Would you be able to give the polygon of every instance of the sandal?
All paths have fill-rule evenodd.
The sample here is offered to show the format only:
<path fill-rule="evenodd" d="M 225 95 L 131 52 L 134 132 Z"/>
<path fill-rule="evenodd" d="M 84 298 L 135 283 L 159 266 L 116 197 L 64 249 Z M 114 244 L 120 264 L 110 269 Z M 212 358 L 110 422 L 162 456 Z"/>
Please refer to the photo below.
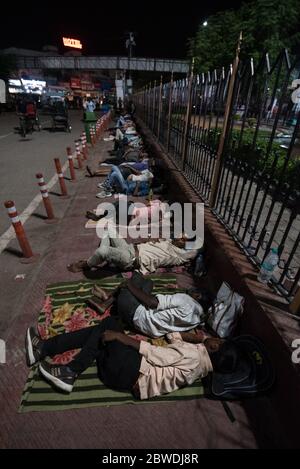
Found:
<path fill-rule="evenodd" d="M 94 285 L 93 289 L 92 290 L 92 294 L 100 299 L 104 301 L 107 301 L 109 297 L 109 296 L 106 291 L 101 288 L 97 285 Z"/>
<path fill-rule="evenodd" d="M 97 222 L 98 221 L 100 220 L 100 216 L 99 218 L 95 213 L 91 211 L 87 211 L 86 214 L 86 218 L 90 219 Z"/>
<path fill-rule="evenodd" d="M 94 296 L 91 297 L 91 298 L 87 300 L 87 304 L 89 305 L 99 313 L 99 315 L 103 315 L 108 308 L 109 307 L 111 306 L 113 302 L 113 298 L 110 298 L 104 302 L 99 299 L 98 297 Z"/>
<path fill-rule="evenodd" d="M 67 267 L 67 268 L 70 272 L 75 273 L 81 272 L 85 270 L 89 269 L 89 267 L 86 261 L 82 260 L 76 263 L 70 264 Z"/>

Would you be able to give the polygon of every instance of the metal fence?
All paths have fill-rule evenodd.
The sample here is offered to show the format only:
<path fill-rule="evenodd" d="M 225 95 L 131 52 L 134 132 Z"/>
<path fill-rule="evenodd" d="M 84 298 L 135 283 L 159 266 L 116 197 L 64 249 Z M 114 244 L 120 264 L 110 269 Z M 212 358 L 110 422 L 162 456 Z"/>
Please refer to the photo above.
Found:
<path fill-rule="evenodd" d="M 188 61 L 182 60 L 146 58 L 132 58 L 117 56 L 78 56 L 74 57 L 70 56 L 44 56 L 17 56 L 16 58 L 18 67 L 22 69 L 25 68 L 36 69 L 51 69 L 55 70 L 59 69 L 86 70 L 105 70 L 103 69 L 117 70 L 148 71 L 162 73 L 173 71 L 177 73 L 183 74 L 187 73 L 189 69 L 189 65 Z"/>
<path fill-rule="evenodd" d="M 287 51 L 283 50 L 271 65 L 268 54 L 264 54 L 259 63 L 255 65 L 252 59 L 243 62 L 239 61 L 238 53 L 233 65 L 227 69 L 198 75 L 191 71 L 187 78 L 177 81 L 154 83 L 134 95 L 137 114 L 149 127 L 187 179 L 251 259 L 259 266 L 272 246 L 278 246 L 280 255 L 280 263 L 272 282 L 287 299 L 292 300 L 298 287 L 300 276 L 300 108 L 300 94 L 296 90 L 300 83 L 300 61 L 291 63 Z"/>

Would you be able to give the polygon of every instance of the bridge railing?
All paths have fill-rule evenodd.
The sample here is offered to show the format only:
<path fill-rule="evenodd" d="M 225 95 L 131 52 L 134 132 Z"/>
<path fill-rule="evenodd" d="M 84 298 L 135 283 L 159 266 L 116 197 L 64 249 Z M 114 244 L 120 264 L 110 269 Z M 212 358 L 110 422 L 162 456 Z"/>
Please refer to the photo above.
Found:
<path fill-rule="evenodd" d="M 165 73 L 174 71 L 173 72 L 186 74 L 189 69 L 189 62 L 182 60 L 161 59 L 147 58 L 131 58 L 115 56 L 105 56 L 101 57 L 97 56 L 39 56 L 19 56 L 17 59 L 18 68 L 41 69 L 53 69 L 96 70 L 106 69 L 117 70 L 148 71 L 163 72 Z"/>
<path fill-rule="evenodd" d="M 200 74 L 191 73 L 187 78 L 166 83 L 154 83 L 135 94 L 134 99 L 139 116 L 151 130 L 190 183 L 243 249 L 247 256 L 259 266 L 272 246 L 278 246 L 280 255 L 280 263 L 272 281 L 275 288 L 291 302 L 295 296 L 299 285 L 300 273 L 300 99 L 294 89 L 300 84 L 299 61 L 291 63 L 287 51 L 283 50 L 272 64 L 268 55 L 264 54 L 256 65 L 251 58 L 233 67 Z"/>

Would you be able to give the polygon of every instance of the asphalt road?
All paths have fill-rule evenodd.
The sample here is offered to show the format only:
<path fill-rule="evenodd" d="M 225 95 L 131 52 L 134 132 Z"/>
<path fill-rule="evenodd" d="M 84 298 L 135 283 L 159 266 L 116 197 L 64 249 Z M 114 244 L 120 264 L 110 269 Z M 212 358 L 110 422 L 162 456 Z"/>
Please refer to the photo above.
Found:
<path fill-rule="evenodd" d="M 70 145 L 74 151 L 75 149 L 74 139 L 78 139 L 83 129 L 82 116 L 82 111 L 70 111 L 69 116 L 72 129 L 71 134 L 60 129 L 54 132 L 50 132 L 51 120 L 50 116 L 41 116 L 42 129 L 41 132 L 36 131 L 32 134 L 30 134 L 24 139 L 20 136 L 17 130 L 19 120 L 15 113 L 4 113 L 0 114 L 0 237 L 10 226 L 10 222 L 3 204 L 5 200 L 11 199 L 15 202 L 18 212 L 21 213 L 39 192 L 35 175 L 38 172 L 43 172 L 46 181 L 49 181 L 55 173 L 55 168 L 53 159 L 60 156 L 62 165 L 66 162 L 66 147 Z"/>

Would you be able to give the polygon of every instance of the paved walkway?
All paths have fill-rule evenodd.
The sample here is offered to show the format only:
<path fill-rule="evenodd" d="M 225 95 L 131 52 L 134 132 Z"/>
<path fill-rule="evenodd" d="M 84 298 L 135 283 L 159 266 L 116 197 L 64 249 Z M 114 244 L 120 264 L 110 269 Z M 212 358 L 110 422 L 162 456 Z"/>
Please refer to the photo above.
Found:
<path fill-rule="evenodd" d="M 35 323 L 42 304 L 46 285 L 53 282 L 67 281 L 81 278 L 81 274 L 73 275 L 66 270 L 66 265 L 76 259 L 86 258 L 99 243 L 94 230 L 84 230 L 85 219 L 84 215 L 86 210 L 96 208 L 98 200 L 95 196 L 97 179 L 86 178 L 82 176 L 64 210 L 59 224 L 54 226 L 40 225 L 39 230 L 28 221 L 28 229 L 34 247 L 42 254 L 38 264 L 23 267 L 17 258 L 6 252 L 0 256 L 1 266 L 1 289 L 4 293 L 4 307 L 1 306 L 1 336 L 7 340 L 7 365 L 0 365 L 1 378 L 0 383 L 0 448 L 7 448 L 148 448 L 168 448 L 172 449 L 203 448 L 255 448 L 259 445 L 267 447 L 280 447 L 282 442 L 275 432 L 276 424 L 271 419 L 271 413 L 266 399 L 256 399 L 252 404 L 269 424 L 263 428 L 259 424 L 256 429 L 250 424 L 245 409 L 238 403 L 231 404 L 231 408 L 236 418 L 235 424 L 230 422 L 220 403 L 203 399 L 175 403 L 116 406 L 58 412 L 18 414 L 17 411 L 22 391 L 28 372 L 25 364 L 24 347 L 24 334 L 27 326 Z M 90 158 L 95 168 L 98 159 L 104 159 L 111 144 L 100 142 Z M 13 274 L 24 272 L 26 268 L 26 280 L 19 283 L 13 280 Z M 17 248 L 13 242 L 11 248 Z"/>

